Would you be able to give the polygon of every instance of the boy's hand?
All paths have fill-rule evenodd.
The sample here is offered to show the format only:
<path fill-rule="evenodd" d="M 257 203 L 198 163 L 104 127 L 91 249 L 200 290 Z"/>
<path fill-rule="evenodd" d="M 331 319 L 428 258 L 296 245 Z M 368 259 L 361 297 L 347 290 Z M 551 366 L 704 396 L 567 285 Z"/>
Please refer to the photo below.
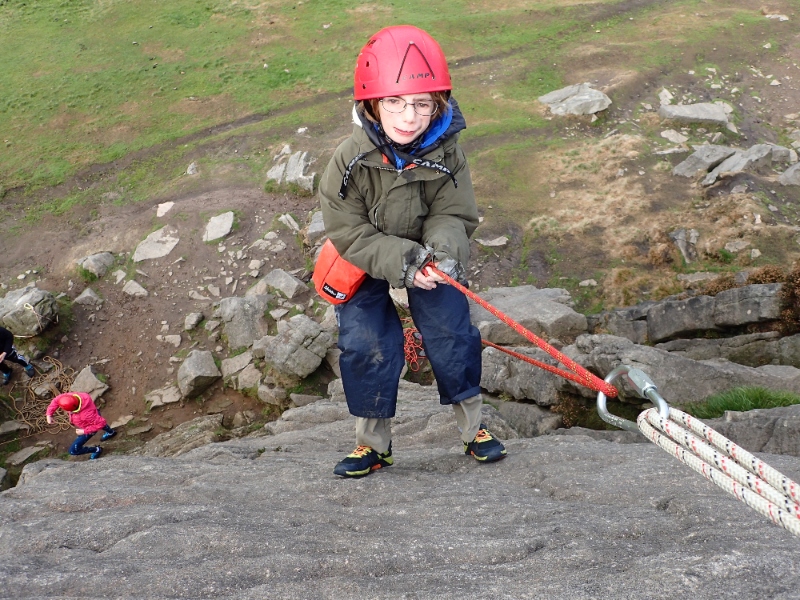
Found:
<path fill-rule="evenodd" d="M 54 421 L 51 415 L 47 415 L 46 418 L 48 424 L 53 424 L 54 422 Z"/>
<path fill-rule="evenodd" d="M 444 283 L 444 280 L 438 275 L 424 267 L 416 271 L 414 278 L 414 286 L 420 288 L 428 290 L 435 289 L 438 283 Z M 435 262 L 433 266 L 437 266 L 439 264 Z"/>
<path fill-rule="evenodd" d="M 76 430 L 76 434 L 79 435 L 84 435 L 85 431 L 84 429 L 77 428 Z"/>
<path fill-rule="evenodd" d="M 6 357 L 6 352 L 2 352 L 1 354 L 0 352 L 0 363 L 4 361 Z"/>

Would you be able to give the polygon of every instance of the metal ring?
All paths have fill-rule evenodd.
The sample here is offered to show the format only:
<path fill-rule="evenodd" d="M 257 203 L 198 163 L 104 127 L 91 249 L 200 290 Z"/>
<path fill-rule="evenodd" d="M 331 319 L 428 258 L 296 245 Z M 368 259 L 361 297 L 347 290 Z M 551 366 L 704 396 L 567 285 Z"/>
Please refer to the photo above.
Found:
<path fill-rule="evenodd" d="M 603 381 L 610 384 L 621 375 L 628 375 L 628 381 L 642 397 L 650 400 L 658 407 L 660 416 L 669 419 L 669 405 L 659 394 L 656 387 L 646 374 L 640 370 L 625 365 L 621 365 L 610 372 Z M 634 432 L 640 432 L 637 424 L 629 420 L 619 417 L 608 412 L 606 402 L 608 397 L 600 390 L 597 396 L 597 408 L 600 418 L 604 421 L 621 429 Z"/>

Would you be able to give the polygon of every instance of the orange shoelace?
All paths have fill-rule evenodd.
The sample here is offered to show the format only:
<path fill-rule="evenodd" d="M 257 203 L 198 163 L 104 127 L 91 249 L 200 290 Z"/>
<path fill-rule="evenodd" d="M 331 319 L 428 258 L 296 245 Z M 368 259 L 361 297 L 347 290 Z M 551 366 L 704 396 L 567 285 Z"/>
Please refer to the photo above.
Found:
<path fill-rule="evenodd" d="M 348 456 L 360 458 L 372 451 L 372 447 L 360 445 Z"/>
<path fill-rule="evenodd" d="M 485 429 L 480 429 L 475 437 L 475 441 L 479 443 L 487 441 L 491 441 L 493 438 L 489 431 Z"/>

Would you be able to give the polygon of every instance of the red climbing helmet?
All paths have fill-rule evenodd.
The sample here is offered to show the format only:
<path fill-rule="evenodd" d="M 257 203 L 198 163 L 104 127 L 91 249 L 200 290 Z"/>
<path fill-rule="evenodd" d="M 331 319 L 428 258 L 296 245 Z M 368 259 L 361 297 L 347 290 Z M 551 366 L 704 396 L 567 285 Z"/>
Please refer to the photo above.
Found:
<path fill-rule="evenodd" d="M 81 399 L 79 395 L 74 393 L 64 393 L 57 396 L 56 400 L 60 408 L 68 412 L 73 412 L 79 410 L 81 403 Z"/>
<path fill-rule="evenodd" d="M 438 43 L 426 32 L 416 27 L 408 25 L 400 25 L 387 27 L 374 34 L 361 51 L 357 59 L 354 76 L 354 97 L 356 101 L 393 96 L 451 90 L 452 86 L 446 59 Z"/>

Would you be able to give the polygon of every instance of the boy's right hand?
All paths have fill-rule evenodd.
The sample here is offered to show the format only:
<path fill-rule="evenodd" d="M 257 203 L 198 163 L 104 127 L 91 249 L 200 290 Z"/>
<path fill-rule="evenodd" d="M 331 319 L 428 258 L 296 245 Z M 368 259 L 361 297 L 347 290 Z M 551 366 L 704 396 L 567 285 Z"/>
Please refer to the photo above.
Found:
<path fill-rule="evenodd" d="M 1 354 L 0 352 L 0 363 L 1 363 L 5 360 L 6 356 L 6 352 L 2 352 Z"/>

